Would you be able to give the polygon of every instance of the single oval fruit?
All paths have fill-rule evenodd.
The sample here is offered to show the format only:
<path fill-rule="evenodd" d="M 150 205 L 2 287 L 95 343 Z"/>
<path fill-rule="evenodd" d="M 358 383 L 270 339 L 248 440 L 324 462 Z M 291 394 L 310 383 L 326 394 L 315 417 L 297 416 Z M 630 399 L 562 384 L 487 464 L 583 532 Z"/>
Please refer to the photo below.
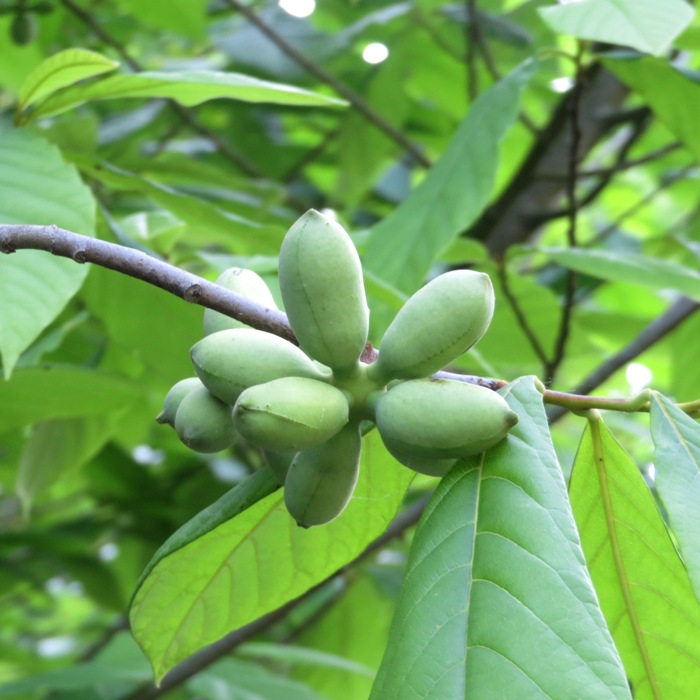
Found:
<path fill-rule="evenodd" d="M 242 268 L 233 267 L 224 271 L 215 281 L 215 283 L 237 293 L 265 307 L 273 309 L 278 308 L 270 290 L 262 278 L 253 271 Z M 247 328 L 247 325 L 222 313 L 207 308 L 204 312 L 203 324 L 205 336 L 219 331 L 237 328 Z"/>
<path fill-rule="evenodd" d="M 400 445 L 389 440 L 388 445 L 386 440 L 385 445 L 392 456 L 400 463 L 414 471 L 425 475 L 437 477 L 443 477 L 453 467 L 457 460 L 454 458 L 442 459 L 444 458 L 431 458 L 417 455 L 413 453 L 405 451 Z"/>
<path fill-rule="evenodd" d="M 297 377 L 286 377 L 247 388 L 240 396 L 234 407 L 233 414 L 235 427 L 244 438 L 266 450 L 281 452 L 305 450 L 325 442 L 342 428 L 348 421 L 349 407 L 346 399 L 342 392 L 330 385 L 313 379 Z"/>
<path fill-rule="evenodd" d="M 424 379 L 403 382 L 389 390 L 378 402 L 376 412 L 376 425 L 388 450 L 397 456 L 414 455 L 418 458 L 437 459 L 455 459 L 480 453 L 500 442 L 517 422 L 518 417 L 499 394 L 482 387 L 452 380 L 436 380 Z"/>
<path fill-rule="evenodd" d="M 230 407 L 212 396 L 204 387 L 196 388 L 185 396 L 182 400 L 175 415 L 175 429 L 182 442 L 193 450 L 206 453 L 217 452 L 233 445 L 237 437 L 233 424 Z"/>
<path fill-rule="evenodd" d="M 299 452 L 292 461 L 285 481 L 284 496 L 287 509 L 299 525 L 306 528 L 330 522 L 343 512 L 351 497 L 358 479 L 361 449 L 361 437 L 358 423 L 354 422 L 347 425 L 327 441 L 316 447 Z"/>
<path fill-rule="evenodd" d="M 279 484 L 283 486 L 292 461 L 297 453 L 293 452 L 277 452 L 264 450 L 264 455 L 267 465 L 273 473 Z"/>
<path fill-rule="evenodd" d="M 369 326 L 369 312 L 366 301 L 360 259 L 350 237 L 340 225 L 311 209 L 296 221 L 286 235 L 281 247 L 279 261 L 279 282 L 286 313 L 303 350 L 317 360 L 337 371 L 350 371 L 356 366 L 367 341 Z"/>
<path fill-rule="evenodd" d="M 36 37 L 37 31 L 37 22 L 33 15 L 25 12 L 18 12 L 13 18 L 10 27 L 10 35 L 14 44 L 18 46 L 23 46 L 33 42 Z"/>
<path fill-rule="evenodd" d="M 494 296 L 492 284 L 487 274 L 466 270 L 455 270 L 438 276 L 414 294 L 400 310 L 386 331 L 381 342 L 378 359 L 367 369 L 370 378 L 386 383 L 392 379 L 411 379 L 425 377 L 437 371 L 464 353 L 481 338 L 489 326 L 494 311 Z"/>
<path fill-rule="evenodd" d="M 232 406 L 244 390 L 252 386 L 287 376 L 306 377 L 322 381 L 328 378 L 303 351 L 288 341 L 270 333 L 249 328 L 222 330 L 205 337 L 192 347 L 191 356 L 197 375 L 213 395 Z"/>
<path fill-rule="evenodd" d="M 204 387 L 199 378 L 195 377 L 185 379 L 181 380 L 174 385 L 166 395 L 161 413 L 156 417 L 156 421 L 161 424 L 168 424 L 174 427 L 175 421 L 175 416 L 178 408 L 183 399 L 192 391 L 197 388 Z"/>

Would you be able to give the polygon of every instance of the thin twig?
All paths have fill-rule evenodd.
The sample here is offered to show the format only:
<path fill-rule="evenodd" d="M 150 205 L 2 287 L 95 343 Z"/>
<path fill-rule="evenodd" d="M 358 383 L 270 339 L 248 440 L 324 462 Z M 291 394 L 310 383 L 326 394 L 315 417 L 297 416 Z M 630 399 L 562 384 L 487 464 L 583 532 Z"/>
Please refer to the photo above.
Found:
<path fill-rule="evenodd" d="M 282 621 L 290 612 L 335 578 L 342 575 L 393 540 L 401 536 L 419 521 L 430 497 L 426 496 L 415 502 L 395 518 L 385 531 L 369 545 L 360 555 L 297 598 L 277 610 L 242 628 L 231 633 L 219 641 L 202 650 L 177 666 L 165 676 L 159 687 L 151 686 L 140 688 L 126 696 L 121 700 L 154 700 L 178 686 L 233 650 L 242 643 L 268 630 L 278 622 Z"/>
<path fill-rule="evenodd" d="M 567 234 L 567 243 L 569 248 L 573 249 L 577 247 L 577 228 L 578 206 L 576 194 L 581 131 L 579 112 L 581 96 L 583 91 L 583 75 L 582 64 L 583 44 L 579 42 L 579 48 L 576 58 L 576 67 L 574 85 L 570 95 L 570 115 L 571 133 L 567 169 L 566 194 L 569 211 Z M 566 286 L 563 306 L 559 327 L 552 357 L 545 365 L 544 380 L 547 387 L 552 385 L 559 367 L 564 359 L 566 346 L 570 333 L 571 320 L 573 312 L 576 288 L 576 273 L 569 269 L 566 273 Z"/>
<path fill-rule="evenodd" d="M 517 298 L 510 288 L 505 261 L 501 260 L 498 265 L 498 274 L 504 296 L 508 302 L 519 326 L 527 338 L 533 350 L 545 369 L 548 364 L 548 357 L 542 345 L 530 325 L 521 307 Z"/>
<path fill-rule="evenodd" d="M 240 13 L 286 55 L 322 82 L 328 85 L 341 95 L 372 124 L 401 146 L 411 154 L 419 164 L 427 168 L 432 164 L 421 149 L 388 121 L 374 110 L 362 97 L 336 78 L 324 68 L 311 60 L 288 42 L 251 10 L 251 8 L 237 0 L 223 0 L 226 5 Z"/>
<path fill-rule="evenodd" d="M 244 297 L 138 250 L 86 236 L 52 226 L 12 225 L 0 225 L 0 253 L 12 253 L 21 249 L 33 249 L 44 250 L 58 256 L 69 258 L 78 263 L 94 263 L 152 284 L 185 300 L 221 312 L 258 329 L 273 333 L 295 343 L 296 339 L 284 313 L 261 306 Z"/>
<path fill-rule="evenodd" d="M 676 302 L 663 314 L 655 319 L 624 348 L 599 366 L 571 391 L 571 395 L 578 395 L 581 399 L 603 383 L 619 369 L 637 357 L 675 329 L 700 308 L 700 304 L 684 296 Z M 551 423 L 556 422 L 565 415 L 566 409 L 559 405 L 547 412 Z M 582 408 L 590 408 L 581 400 Z"/>

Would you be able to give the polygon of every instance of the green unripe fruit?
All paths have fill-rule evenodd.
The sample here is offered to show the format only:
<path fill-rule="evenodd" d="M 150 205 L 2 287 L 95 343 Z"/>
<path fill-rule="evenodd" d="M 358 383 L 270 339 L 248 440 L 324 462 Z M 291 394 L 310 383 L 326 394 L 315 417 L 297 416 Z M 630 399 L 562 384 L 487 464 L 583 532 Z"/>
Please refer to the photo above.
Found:
<path fill-rule="evenodd" d="M 297 220 L 286 235 L 281 248 L 279 260 L 279 276 L 280 288 L 286 312 L 302 349 L 315 359 L 337 371 L 348 371 L 356 366 L 367 341 L 369 325 L 369 311 L 367 307 L 360 259 L 352 242 L 342 226 L 311 209 Z"/>
<path fill-rule="evenodd" d="M 29 44 L 35 39 L 37 32 L 37 24 L 35 18 L 31 15 L 25 12 L 18 12 L 13 18 L 10 27 L 10 35 L 14 44 L 18 46 L 23 46 Z"/>
<path fill-rule="evenodd" d="M 235 427 L 242 436 L 250 442 L 267 450 L 280 452 L 305 450 L 325 442 L 342 428 L 348 421 L 348 403 L 342 392 L 330 385 L 313 379 L 296 377 L 286 377 L 251 387 L 243 392 L 235 405 L 233 413 Z"/>
<path fill-rule="evenodd" d="M 262 278 L 253 271 L 236 267 L 225 270 L 216 280 L 216 284 L 224 287 L 268 308 L 278 309 L 271 292 Z M 219 331 L 237 328 L 247 328 L 247 325 L 226 315 L 211 309 L 205 309 L 203 323 L 205 336 Z"/>
<path fill-rule="evenodd" d="M 500 442 L 517 422 L 518 417 L 499 394 L 482 387 L 452 380 L 435 380 L 425 379 L 404 382 L 392 388 L 379 400 L 376 411 L 376 421 L 378 429 L 387 449 L 400 461 L 407 455 L 429 459 L 455 459 L 480 453 Z"/>
<path fill-rule="evenodd" d="M 193 450 L 206 453 L 217 452 L 233 445 L 237 436 L 234 429 L 230 407 L 212 396 L 203 386 L 193 390 L 182 399 L 175 416 L 175 429 L 182 442 Z"/>
<path fill-rule="evenodd" d="M 342 513 L 351 497 L 358 479 L 361 448 L 361 437 L 358 423 L 352 423 L 347 425 L 326 442 L 318 446 L 298 453 L 292 462 L 286 478 L 284 492 L 285 503 L 289 512 L 300 526 L 307 527 L 328 523 Z"/>
<path fill-rule="evenodd" d="M 203 387 L 202 383 L 196 376 L 179 381 L 170 389 L 165 398 L 163 408 L 161 412 L 156 418 L 157 423 L 168 424 L 174 427 L 175 421 L 175 416 L 178 408 L 183 399 L 192 391 L 197 388 Z"/>
<path fill-rule="evenodd" d="M 388 328 L 382 340 L 378 358 L 368 369 L 369 377 L 379 381 L 401 378 L 408 379 L 425 377 L 437 371 L 461 355 L 479 340 L 486 331 L 493 315 L 494 305 L 493 287 L 487 274 L 465 270 L 456 270 L 440 275 L 414 294 L 401 309 Z"/>
<path fill-rule="evenodd" d="M 204 338 L 192 347 L 191 356 L 196 372 L 203 383 L 213 395 L 232 406 L 244 390 L 252 386 L 283 377 L 292 376 L 323 380 L 328 378 L 303 351 L 288 341 L 270 333 L 248 328 L 219 331 Z"/>

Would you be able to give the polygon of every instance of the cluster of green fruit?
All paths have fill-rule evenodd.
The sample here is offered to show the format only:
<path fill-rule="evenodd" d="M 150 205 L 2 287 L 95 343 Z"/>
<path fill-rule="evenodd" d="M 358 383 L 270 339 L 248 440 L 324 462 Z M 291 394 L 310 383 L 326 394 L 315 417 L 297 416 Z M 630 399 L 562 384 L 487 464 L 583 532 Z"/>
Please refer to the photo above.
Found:
<path fill-rule="evenodd" d="M 217 312 L 205 310 L 204 322 L 206 337 L 194 345 L 190 353 L 198 377 L 179 381 L 168 394 L 159 421 L 172 424 L 183 442 L 195 450 L 212 453 L 232 445 L 239 435 L 265 451 L 270 465 L 284 485 L 286 507 L 299 524 L 306 527 L 327 523 L 343 511 L 353 492 L 358 477 L 363 425 L 375 424 L 389 452 L 401 463 L 424 474 L 443 475 L 457 459 L 480 453 L 502 440 L 518 419 L 500 395 L 487 389 L 459 381 L 430 379 L 430 375 L 465 352 L 485 333 L 493 313 L 493 290 L 488 275 L 466 270 L 448 272 L 434 279 L 408 300 L 384 334 L 377 360 L 369 365 L 360 361 L 368 339 L 369 317 L 359 256 L 343 227 L 312 210 L 301 217 L 287 233 L 279 255 L 279 283 L 285 310 L 300 347 L 274 335 L 254 329 Z M 271 293 L 261 278 L 249 271 L 234 268 L 225 272 L 216 282 L 267 307 L 276 308 Z"/>

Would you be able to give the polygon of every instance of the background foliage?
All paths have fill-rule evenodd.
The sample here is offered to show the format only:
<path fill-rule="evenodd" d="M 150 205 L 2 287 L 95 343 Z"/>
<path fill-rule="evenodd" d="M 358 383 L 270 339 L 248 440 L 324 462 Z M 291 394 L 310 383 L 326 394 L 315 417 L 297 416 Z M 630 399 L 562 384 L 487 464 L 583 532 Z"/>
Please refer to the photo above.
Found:
<path fill-rule="evenodd" d="M 275 3 L 228 0 L 60 0 L 41 2 L 2 0 L 0 12 L 0 223 L 51 224 L 147 252 L 210 279 L 232 264 L 254 269 L 276 290 L 277 250 L 290 223 L 311 206 L 343 221 L 362 255 L 375 342 L 404 300 L 430 276 L 461 266 L 489 272 L 496 288 L 497 310 L 489 333 L 451 369 L 514 382 L 502 391 L 522 419 L 511 440 L 439 481 L 414 475 L 391 459 L 374 433 L 366 438 L 360 486 L 346 514 L 326 527 L 301 532 L 288 517 L 255 449 L 244 446 L 211 457 L 193 454 L 153 420 L 170 385 L 193 372 L 187 350 L 200 338 L 202 309 L 128 277 L 33 250 L 0 257 L 0 686 L 0 698 L 276 698 L 295 699 L 577 697 L 694 698 L 700 683 L 700 527 L 697 516 L 700 451 L 697 423 L 675 405 L 699 399 L 700 209 L 698 199 L 700 26 L 690 3 L 680 0 L 584 0 L 556 5 L 548 0 L 319 1 L 309 17 L 294 17 Z M 587 410 L 596 403 L 541 396 L 527 375 L 536 375 L 553 390 L 622 398 L 654 386 L 645 413 L 566 414 L 556 403 Z M 390 50 L 387 59 L 374 65 L 362 59 L 367 45 L 379 42 Z M 181 662 L 157 690 L 151 682 Z M 437 486 L 415 539 L 415 524 Z"/>

